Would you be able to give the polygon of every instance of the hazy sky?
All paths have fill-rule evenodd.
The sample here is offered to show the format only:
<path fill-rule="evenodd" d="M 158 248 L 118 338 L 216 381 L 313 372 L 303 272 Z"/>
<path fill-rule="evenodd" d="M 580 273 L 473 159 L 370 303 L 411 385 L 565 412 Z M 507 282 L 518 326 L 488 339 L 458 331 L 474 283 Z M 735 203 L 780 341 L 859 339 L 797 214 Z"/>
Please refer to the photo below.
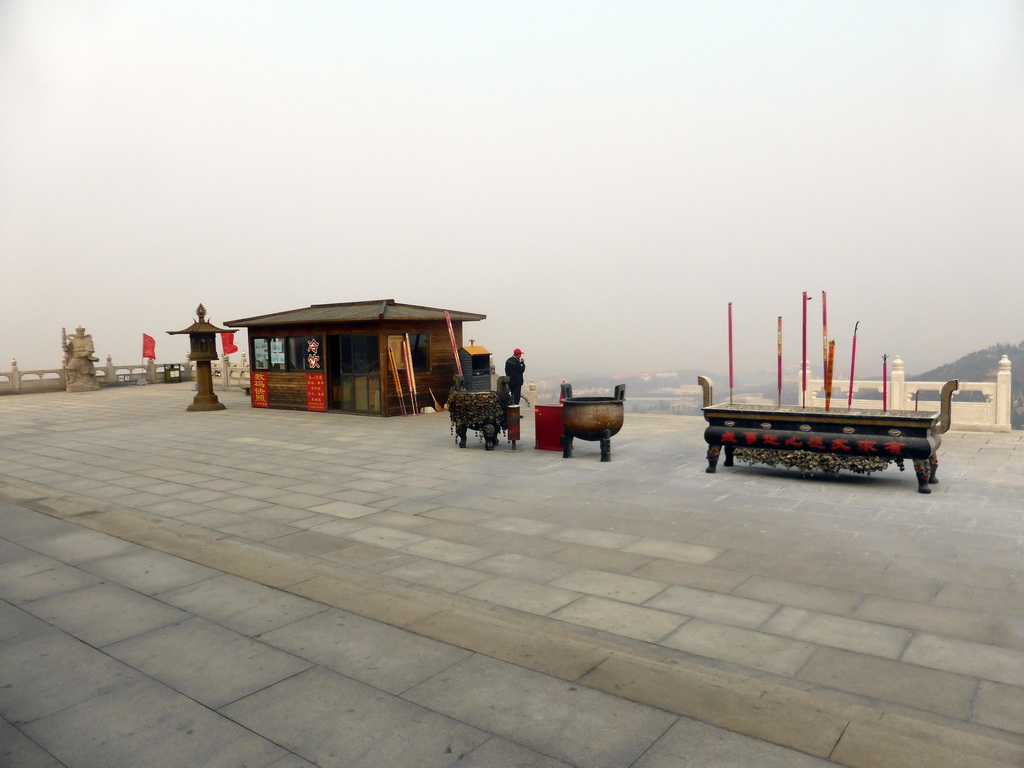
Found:
<path fill-rule="evenodd" d="M 1024 339 L 1024 6 L 1017 0 L 754 1 L 672 0 L 413 1 L 0 0 L 0 369 L 16 356 L 22 369 L 60 365 L 60 327 L 86 326 L 101 357 L 123 363 L 140 361 L 142 332 L 156 337 L 159 361 L 183 360 L 188 342 L 163 333 L 190 325 L 200 300 L 215 322 L 315 304 L 380 298 L 488 314 L 465 332 L 502 359 L 520 346 L 535 377 L 675 369 L 727 370 L 727 304 L 734 303 L 736 381 L 775 367 L 776 317 L 783 314 L 786 372 L 799 369 L 801 291 L 811 292 L 810 360 L 821 361 L 820 291 L 828 291 L 829 335 L 837 339 L 837 376 L 848 370 L 853 324 L 860 320 L 857 371 L 877 379 L 883 353 L 903 356 L 911 375 L 991 344 Z"/>

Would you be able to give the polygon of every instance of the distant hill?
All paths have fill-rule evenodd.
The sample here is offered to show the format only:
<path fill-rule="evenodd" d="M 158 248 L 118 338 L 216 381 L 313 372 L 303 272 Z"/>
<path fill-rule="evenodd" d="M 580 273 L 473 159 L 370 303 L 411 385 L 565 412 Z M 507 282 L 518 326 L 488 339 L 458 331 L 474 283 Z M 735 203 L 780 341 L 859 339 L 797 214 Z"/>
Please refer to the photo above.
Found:
<path fill-rule="evenodd" d="M 604 387 L 613 390 L 616 384 L 626 384 L 627 392 L 627 397 L 648 396 L 658 393 L 664 390 L 697 385 L 697 377 L 708 373 L 695 370 L 684 370 L 672 372 L 666 372 L 650 375 L 630 375 L 582 377 L 571 382 L 575 390 Z"/>
<path fill-rule="evenodd" d="M 1024 341 L 1017 345 L 1000 344 L 968 354 L 954 362 L 943 365 L 913 377 L 907 376 L 908 380 L 925 381 L 947 381 L 953 379 L 964 381 L 995 381 L 998 371 L 998 364 L 1003 355 L 1007 356 L 1011 363 L 1011 369 L 1013 376 L 1011 385 L 1012 389 L 1011 423 L 1014 429 L 1024 429 Z M 983 400 L 984 396 L 977 392 L 962 393 L 956 397 L 968 400 Z"/>
<path fill-rule="evenodd" d="M 985 349 L 976 351 L 962 357 L 957 361 L 943 365 L 918 375 L 906 377 L 910 381 L 947 381 L 955 378 L 964 381 L 995 381 L 999 362 L 1003 355 L 1007 356 L 1011 363 L 1014 374 L 1014 387 L 1015 393 L 1021 392 L 1021 382 L 1024 382 L 1024 341 L 1017 345 L 997 344 Z"/>

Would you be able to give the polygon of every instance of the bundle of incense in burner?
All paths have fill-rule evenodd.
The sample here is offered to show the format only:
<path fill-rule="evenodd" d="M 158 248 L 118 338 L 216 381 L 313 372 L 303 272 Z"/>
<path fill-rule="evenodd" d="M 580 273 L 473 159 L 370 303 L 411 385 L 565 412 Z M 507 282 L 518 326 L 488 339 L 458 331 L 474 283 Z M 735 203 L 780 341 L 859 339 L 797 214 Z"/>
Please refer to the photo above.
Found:
<path fill-rule="evenodd" d="M 834 352 L 835 344 L 834 340 L 829 340 L 827 347 L 827 357 L 825 381 L 825 410 L 829 411 L 832 393 L 834 364 Z"/>

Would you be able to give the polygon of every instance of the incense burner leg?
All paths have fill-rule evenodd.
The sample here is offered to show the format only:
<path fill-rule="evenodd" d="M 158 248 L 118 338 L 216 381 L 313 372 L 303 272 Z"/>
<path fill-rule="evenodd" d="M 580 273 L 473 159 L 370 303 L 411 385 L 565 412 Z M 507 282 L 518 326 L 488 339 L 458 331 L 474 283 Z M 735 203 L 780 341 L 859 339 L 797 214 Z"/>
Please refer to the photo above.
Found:
<path fill-rule="evenodd" d="M 724 467 L 734 467 L 734 456 L 735 448 L 731 445 L 727 445 L 725 448 L 725 454 Z"/>
<path fill-rule="evenodd" d="M 931 484 L 937 484 L 938 480 L 936 476 L 938 464 L 938 460 L 936 455 L 934 455 L 929 458 L 930 470 L 930 474 L 928 482 Z"/>
<path fill-rule="evenodd" d="M 563 451 L 563 458 L 569 458 L 572 456 L 573 446 L 573 436 L 570 434 L 563 434 L 561 439 Z"/>
<path fill-rule="evenodd" d="M 708 466 L 705 473 L 715 473 L 721 449 L 721 445 L 709 445 L 706 458 L 708 462 Z"/>
<path fill-rule="evenodd" d="M 456 429 L 456 434 L 458 438 L 458 444 L 460 448 L 465 448 L 467 439 L 467 427 L 460 427 Z"/>
<path fill-rule="evenodd" d="M 927 494 L 932 492 L 928 485 L 932 470 L 930 463 L 927 459 L 923 460 L 915 460 L 913 462 L 916 476 L 919 484 L 918 492 Z"/>
<path fill-rule="evenodd" d="M 496 443 L 496 427 L 492 424 L 487 424 L 482 428 L 485 444 L 485 450 L 490 451 L 494 450 Z"/>
<path fill-rule="evenodd" d="M 611 434 L 610 430 L 603 430 L 600 440 L 601 458 L 601 462 L 607 462 L 611 460 L 610 455 L 610 440 Z"/>

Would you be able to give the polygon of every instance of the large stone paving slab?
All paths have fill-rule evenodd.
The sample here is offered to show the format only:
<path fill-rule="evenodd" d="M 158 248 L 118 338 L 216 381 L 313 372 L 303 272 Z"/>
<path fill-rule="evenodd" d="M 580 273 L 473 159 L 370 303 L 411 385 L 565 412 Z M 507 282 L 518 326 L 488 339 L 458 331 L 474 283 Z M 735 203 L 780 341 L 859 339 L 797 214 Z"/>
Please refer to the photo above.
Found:
<path fill-rule="evenodd" d="M 553 618 L 631 638 L 649 642 L 658 642 L 688 620 L 686 617 L 607 599 L 589 596 L 585 596 L 549 615 Z"/>
<path fill-rule="evenodd" d="M 330 609 L 259 636 L 260 640 L 385 691 L 393 693 L 400 693 L 468 657 L 470 652 L 410 632 L 373 621 L 342 611 Z"/>
<path fill-rule="evenodd" d="M 185 621 L 155 630 L 105 647 L 105 652 L 179 692 L 212 708 L 217 708 L 309 668 L 310 662 L 199 618 L 191 618 Z"/>
<path fill-rule="evenodd" d="M 318 666 L 219 710 L 225 715 L 249 729 L 262 734 L 317 765 L 351 768 L 441 768 L 455 764 L 461 757 L 487 741 L 489 735 L 471 726 L 385 694 L 374 688 Z"/>
<path fill-rule="evenodd" d="M 45 536 L 63 533 L 73 533 L 79 530 L 78 526 L 65 521 L 28 512 L 23 508 L 5 501 L 0 500 L 0 518 L 2 522 L 4 538 L 11 542 L 21 542 Z"/>
<path fill-rule="evenodd" d="M 0 718 L 0 765 L 10 768 L 65 768 L 52 756 L 10 724 Z"/>
<path fill-rule="evenodd" d="M 26 723 L 140 680 L 141 674 L 37 619 L 27 622 L 19 622 L 19 632 L 0 641 L 0 716 L 13 723 Z"/>
<path fill-rule="evenodd" d="M 103 583 L 25 603 L 23 607 L 34 615 L 95 646 L 99 647 L 186 619 L 187 614 L 169 605 L 115 584 Z"/>
<path fill-rule="evenodd" d="M 42 554 L 60 559 L 64 563 L 74 565 L 116 554 L 128 552 L 139 548 L 135 544 L 94 531 L 79 529 L 79 530 L 30 540 L 25 545 Z"/>
<path fill-rule="evenodd" d="M 77 768 L 111 768 L 116 765 L 135 768 L 237 768 L 242 765 L 263 768 L 286 754 L 285 750 L 247 729 L 218 716 L 208 708 L 152 680 L 143 680 L 98 696 L 28 723 L 23 728 L 27 734 L 65 764 Z"/>
<path fill-rule="evenodd" d="M 405 698 L 568 763 L 596 768 L 622 768 L 630 765 L 674 723 L 674 717 L 662 711 L 629 702 L 502 662 L 474 656 L 403 694 Z"/>
<path fill-rule="evenodd" d="M 32 557 L 22 557 L 12 561 L 0 563 L 0 597 L 13 603 L 22 603 L 98 584 L 102 581 L 97 577 L 61 563 L 48 557 L 39 555 Z"/>
<path fill-rule="evenodd" d="M 836 764 L 779 746 L 768 745 L 758 740 L 725 731 L 691 720 L 681 719 L 676 725 L 631 767 L 634 768 L 824 768 Z"/>
<path fill-rule="evenodd" d="M 220 572 L 178 557 L 149 549 L 140 550 L 96 560 L 82 565 L 82 569 L 103 578 L 112 580 L 143 594 L 151 595 L 189 585 L 219 575 Z"/>
<path fill-rule="evenodd" d="M 195 584 L 160 594 L 160 599 L 189 612 L 244 634 L 255 636 L 324 610 L 324 605 L 230 575 L 222 575 Z"/>

